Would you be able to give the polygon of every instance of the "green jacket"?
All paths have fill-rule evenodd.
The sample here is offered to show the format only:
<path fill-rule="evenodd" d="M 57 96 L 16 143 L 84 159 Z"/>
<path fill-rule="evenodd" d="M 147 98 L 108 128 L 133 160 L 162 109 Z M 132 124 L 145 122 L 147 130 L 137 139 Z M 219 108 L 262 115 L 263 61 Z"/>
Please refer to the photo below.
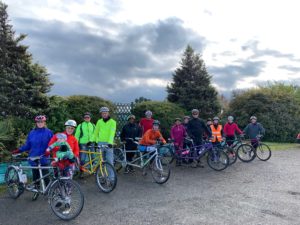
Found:
<path fill-rule="evenodd" d="M 95 128 L 95 125 L 93 123 L 89 122 L 81 122 L 83 123 L 79 124 L 76 130 L 75 136 L 79 143 L 80 144 L 86 144 L 93 141 L 93 136 Z"/>
<path fill-rule="evenodd" d="M 106 142 L 109 144 L 113 144 L 116 131 L 116 121 L 110 118 L 108 121 L 104 122 L 104 120 L 102 119 L 98 120 L 97 124 L 96 125 L 94 133 L 94 137 L 93 141 L 98 143 L 99 142 Z"/>

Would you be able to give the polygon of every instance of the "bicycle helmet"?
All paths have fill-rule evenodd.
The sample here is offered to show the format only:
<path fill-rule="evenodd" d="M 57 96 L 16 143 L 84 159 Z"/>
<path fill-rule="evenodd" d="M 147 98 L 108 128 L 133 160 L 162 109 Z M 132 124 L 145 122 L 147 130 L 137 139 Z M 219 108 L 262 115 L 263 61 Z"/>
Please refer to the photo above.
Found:
<path fill-rule="evenodd" d="M 208 121 L 212 121 L 211 117 L 210 119 L 209 117 L 207 120 L 208 123 Z"/>
<path fill-rule="evenodd" d="M 136 117 L 134 115 L 130 115 L 127 117 L 127 121 L 131 119 L 135 119 Z"/>
<path fill-rule="evenodd" d="M 228 120 L 234 121 L 232 120 L 234 120 L 234 117 L 232 116 L 228 116 Z"/>
<path fill-rule="evenodd" d="M 46 120 L 46 116 L 44 115 L 40 115 L 36 116 L 34 120 L 35 120 L 35 122 L 41 121 L 45 122 Z"/>
<path fill-rule="evenodd" d="M 86 117 L 91 117 L 91 113 L 89 112 L 85 112 L 83 115 L 84 119 Z"/>
<path fill-rule="evenodd" d="M 99 111 L 101 112 L 99 113 L 105 112 L 109 112 L 109 108 L 107 107 L 101 107 Z"/>
<path fill-rule="evenodd" d="M 160 123 L 158 120 L 154 120 L 152 124 L 153 125 L 158 125 L 159 127 Z"/>
<path fill-rule="evenodd" d="M 199 114 L 199 110 L 198 109 L 194 109 L 190 112 L 192 112 L 192 114 Z"/>
<path fill-rule="evenodd" d="M 148 109 L 145 113 L 146 116 L 152 116 L 152 112 L 149 110 Z"/>
<path fill-rule="evenodd" d="M 190 119 L 190 116 L 184 116 L 183 119 Z"/>
<path fill-rule="evenodd" d="M 76 121 L 74 120 L 68 120 L 65 122 L 65 126 L 69 126 L 76 127 L 77 125 Z"/>
<path fill-rule="evenodd" d="M 257 120 L 257 117 L 256 116 L 252 116 L 251 115 L 250 120 L 255 119 L 253 120 Z"/>
<path fill-rule="evenodd" d="M 219 117 L 214 117 L 213 120 L 218 120 L 219 121 L 220 120 Z"/>

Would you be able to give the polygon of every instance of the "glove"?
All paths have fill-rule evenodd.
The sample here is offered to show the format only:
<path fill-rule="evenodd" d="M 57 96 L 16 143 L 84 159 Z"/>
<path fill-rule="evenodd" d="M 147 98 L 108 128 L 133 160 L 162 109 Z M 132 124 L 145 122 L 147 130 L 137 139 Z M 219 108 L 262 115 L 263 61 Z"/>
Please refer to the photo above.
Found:
<path fill-rule="evenodd" d="M 50 152 L 51 154 L 50 150 L 46 150 L 44 154 L 46 157 L 50 156 Z"/>
<path fill-rule="evenodd" d="M 86 144 L 89 148 L 92 144 L 92 142 L 87 142 L 87 144 Z"/>
<path fill-rule="evenodd" d="M 12 151 L 12 154 L 16 154 L 20 153 L 20 150 L 18 149 L 16 149 Z"/>

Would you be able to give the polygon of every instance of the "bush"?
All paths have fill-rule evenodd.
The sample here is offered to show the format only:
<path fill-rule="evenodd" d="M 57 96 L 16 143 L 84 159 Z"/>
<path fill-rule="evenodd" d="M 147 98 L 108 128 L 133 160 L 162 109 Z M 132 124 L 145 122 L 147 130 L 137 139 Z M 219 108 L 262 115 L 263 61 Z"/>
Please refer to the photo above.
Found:
<path fill-rule="evenodd" d="M 145 117 L 145 112 L 150 109 L 153 113 L 153 118 L 159 120 L 161 124 L 161 131 L 164 137 L 166 138 L 170 136 L 170 131 L 171 127 L 174 123 L 174 118 L 178 117 L 182 118 L 185 114 L 185 110 L 180 107 L 176 104 L 165 101 L 161 102 L 162 101 L 147 101 L 136 104 L 133 109 L 132 112 L 137 118 L 137 120 L 141 119 L 141 118 Z"/>

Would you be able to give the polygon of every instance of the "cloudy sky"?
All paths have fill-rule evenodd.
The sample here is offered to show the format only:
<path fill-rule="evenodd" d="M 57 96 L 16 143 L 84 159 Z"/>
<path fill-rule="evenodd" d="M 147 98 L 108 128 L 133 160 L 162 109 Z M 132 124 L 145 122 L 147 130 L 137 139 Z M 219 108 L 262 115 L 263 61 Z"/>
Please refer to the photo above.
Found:
<path fill-rule="evenodd" d="M 9 6 L 8 11 L 12 25 L 17 32 L 28 34 L 25 44 L 30 46 L 29 51 L 33 54 L 34 60 L 47 67 L 51 81 L 55 84 L 50 93 L 66 96 L 76 94 L 96 95 L 118 102 L 129 102 L 141 96 L 156 100 L 162 100 L 166 98 L 165 86 L 172 81 L 172 72 L 177 67 L 185 47 L 189 44 L 202 56 L 210 73 L 213 77 L 213 83 L 219 92 L 229 97 L 232 90 L 252 87 L 258 84 L 268 81 L 283 81 L 289 83 L 300 84 L 300 34 L 297 30 L 299 26 L 300 16 L 297 0 L 280 0 L 272 1 L 248 0 L 97 0 L 3 0 Z"/>

